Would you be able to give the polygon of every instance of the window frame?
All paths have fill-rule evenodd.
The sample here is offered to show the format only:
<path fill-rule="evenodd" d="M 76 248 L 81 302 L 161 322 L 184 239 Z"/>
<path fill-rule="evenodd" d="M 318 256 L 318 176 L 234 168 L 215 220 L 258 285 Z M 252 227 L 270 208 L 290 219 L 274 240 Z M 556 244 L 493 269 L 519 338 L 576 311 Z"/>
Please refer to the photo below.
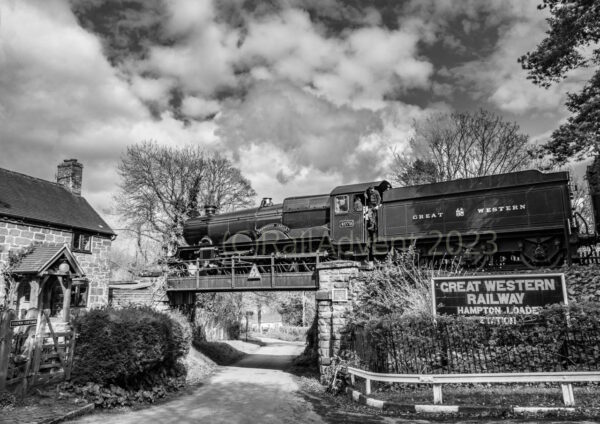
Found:
<path fill-rule="evenodd" d="M 352 208 L 354 212 L 363 212 L 365 204 L 364 197 L 364 195 L 360 194 L 355 194 L 353 197 Z M 356 205 L 356 201 L 359 200 L 360 200 L 360 208 L 357 208 Z"/>
<path fill-rule="evenodd" d="M 93 236 L 89 234 L 83 232 L 79 232 L 75 231 L 73 234 L 71 245 L 73 253 L 74 252 L 91 254 L 91 248 Z M 87 248 L 81 248 L 81 238 L 87 238 Z"/>
<path fill-rule="evenodd" d="M 336 195 L 334 198 L 334 214 L 337 215 L 344 215 L 348 214 L 350 210 L 349 199 L 349 195 L 345 194 L 343 195 Z M 345 210 L 339 209 L 338 206 L 338 199 L 339 199 L 344 197 L 345 201 Z"/>

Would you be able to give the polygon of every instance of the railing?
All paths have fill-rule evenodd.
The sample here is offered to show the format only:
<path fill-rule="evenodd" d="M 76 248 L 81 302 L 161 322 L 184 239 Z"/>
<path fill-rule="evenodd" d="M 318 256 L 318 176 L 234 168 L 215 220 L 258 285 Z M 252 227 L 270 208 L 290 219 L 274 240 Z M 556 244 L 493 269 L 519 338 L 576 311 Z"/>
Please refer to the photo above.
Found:
<path fill-rule="evenodd" d="M 172 276 L 167 279 L 167 292 L 183 291 L 188 292 L 197 291 L 232 291 L 255 290 L 316 290 L 318 286 L 314 272 L 321 259 L 326 256 L 326 252 L 318 252 L 309 254 L 296 254 L 292 255 L 280 254 L 247 256 L 243 255 L 224 257 L 217 260 L 208 260 L 180 261 L 182 269 L 179 276 Z"/>
<path fill-rule="evenodd" d="M 463 384 L 468 383 L 472 384 L 483 383 L 519 383 L 523 384 L 532 383 L 545 383 L 552 382 L 561 384 L 564 406 L 574 406 L 575 402 L 572 383 L 583 382 L 600 382 L 600 371 L 588 372 L 547 372 L 525 373 L 496 373 L 474 374 L 449 374 L 433 375 L 411 374 L 385 374 L 366 371 L 348 366 L 347 371 L 351 377 L 352 384 L 356 384 L 355 377 L 365 378 L 365 394 L 369 395 L 371 391 L 371 381 L 376 381 L 392 383 L 415 384 L 428 384 L 432 385 L 434 404 L 443 404 L 442 384 Z"/>
<path fill-rule="evenodd" d="M 407 324 L 371 329 L 355 326 L 345 347 L 360 361 L 360 367 L 374 372 L 400 374 L 435 374 L 572 371 L 600 371 L 600 329 L 591 326 L 580 329 L 565 327 L 561 330 L 549 329 L 533 322 L 502 326 L 470 326 L 462 321 L 427 325 L 412 326 Z"/>
<path fill-rule="evenodd" d="M 593 245 L 580 247 L 577 252 L 579 258 L 578 262 L 583 265 L 600 264 L 600 246 L 596 244 Z"/>

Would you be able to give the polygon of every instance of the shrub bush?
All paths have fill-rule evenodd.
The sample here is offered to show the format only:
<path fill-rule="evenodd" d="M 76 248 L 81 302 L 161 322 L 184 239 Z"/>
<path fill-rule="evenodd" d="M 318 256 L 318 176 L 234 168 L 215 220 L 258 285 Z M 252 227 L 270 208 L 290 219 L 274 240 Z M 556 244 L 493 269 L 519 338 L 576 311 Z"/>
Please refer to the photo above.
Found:
<path fill-rule="evenodd" d="M 185 320 L 174 313 L 162 313 L 147 307 L 129 307 L 120 309 L 94 309 L 76 318 L 75 324 L 78 334 L 75 352 L 74 367 L 72 377 L 74 382 L 95 383 L 101 386 L 115 385 L 127 389 L 138 389 L 155 384 L 163 378 L 185 375 L 185 370 L 179 361 L 189 350 L 191 339 L 191 331 Z"/>
<path fill-rule="evenodd" d="M 364 320 L 376 317 L 383 317 L 392 314 L 430 314 L 432 301 L 431 296 L 431 278 L 435 276 L 455 276 L 464 274 L 458 260 L 450 260 L 437 268 L 424 268 L 419 266 L 418 255 L 410 248 L 407 252 L 390 255 L 387 262 L 382 263 L 375 270 L 366 272 L 361 274 L 361 283 L 356 302 L 352 312 L 351 320 Z"/>
<path fill-rule="evenodd" d="M 420 314 L 389 315 L 380 319 L 354 323 L 350 329 L 351 338 L 348 342 L 348 353 L 356 359 L 356 365 L 375 371 L 399 373 L 440 373 L 552 371 L 597 369 L 600 365 L 600 306 L 595 303 L 581 303 L 568 306 L 555 305 L 544 308 L 535 321 L 525 321 L 515 324 L 485 324 L 476 319 L 463 317 L 441 316 L 434 322 L 431 316 Z"/>
<path fill-rule="evenodd" d="M 7 391 L 0 391 L 0 409 L 7 408 L 15 405 L 16 403 L 16 399 L 15 395 Z"/>
<path fill-rule="evenodd" d="M 298 366 L 317 369 L 318 365 L 318 318 L 315 314 L 311 325 L 306 332 L 306 346 L 303 352 L 299 356 L 294 359 L 294 364 Z"/>

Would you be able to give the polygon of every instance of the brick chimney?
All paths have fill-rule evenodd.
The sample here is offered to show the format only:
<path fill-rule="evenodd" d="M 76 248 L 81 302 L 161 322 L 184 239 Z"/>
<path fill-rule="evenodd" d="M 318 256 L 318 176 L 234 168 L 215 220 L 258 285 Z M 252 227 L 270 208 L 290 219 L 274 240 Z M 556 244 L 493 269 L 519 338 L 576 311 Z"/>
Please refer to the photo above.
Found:
<path fill-rule="evenodd" d="M 76 160 L 78 159 L 66 159 L 58 165 L 57 175 L 56 178 L 58 183 L 76 195 L 81 196 L 82 174 L 83 165 Z"/>

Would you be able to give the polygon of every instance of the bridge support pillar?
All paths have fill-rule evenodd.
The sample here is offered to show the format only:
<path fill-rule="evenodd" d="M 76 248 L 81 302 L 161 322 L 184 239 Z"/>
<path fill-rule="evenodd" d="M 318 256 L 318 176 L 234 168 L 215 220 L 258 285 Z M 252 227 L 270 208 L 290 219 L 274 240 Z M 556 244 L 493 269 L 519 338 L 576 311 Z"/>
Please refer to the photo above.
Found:
<path fill-rule="evenodd" d="M 335 364 L 334 359 L 340 350 L 344 330 L 349 313 L 352 309 L 357 292 L 356 279 L 359 269 L 359 263 L 352 261 L 333 261 L 319 264 L 317 270 L 318 274 L 319 288 L 316 294 L 318 327 L 318 347 L 319 365 L 322 383 L 329 380 Z"/>

